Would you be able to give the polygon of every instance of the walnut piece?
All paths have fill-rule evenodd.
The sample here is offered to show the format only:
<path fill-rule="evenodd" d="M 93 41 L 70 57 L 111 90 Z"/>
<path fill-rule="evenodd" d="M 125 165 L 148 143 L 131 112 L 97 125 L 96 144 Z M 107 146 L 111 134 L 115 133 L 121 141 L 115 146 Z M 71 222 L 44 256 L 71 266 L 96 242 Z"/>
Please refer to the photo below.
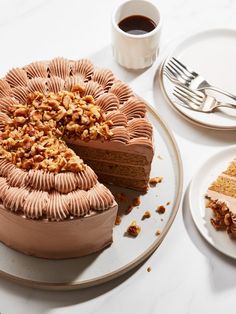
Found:
<path fill-rule="evenodd" d="M 130 236 L 135 237 L 137 237 L 141 230 L 141 227 L 137 225 L 136 221 L 133 221 L 129 226 L 127 230 L 127 232 Z"/>

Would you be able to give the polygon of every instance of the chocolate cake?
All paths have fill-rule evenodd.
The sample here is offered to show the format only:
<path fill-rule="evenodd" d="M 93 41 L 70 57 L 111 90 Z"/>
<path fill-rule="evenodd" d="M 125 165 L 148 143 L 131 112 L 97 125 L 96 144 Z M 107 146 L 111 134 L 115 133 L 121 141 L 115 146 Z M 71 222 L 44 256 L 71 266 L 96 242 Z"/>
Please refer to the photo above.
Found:
<path fill-rule="evenodd" d="M 100 182 L 115 184 L 145 192 L 147 188 L 153 155 L 152 128 L 146 117 L 146 109 L 144 101 L 135 95 L 128 85 L 116 79 L 111 70 L 95 68 L 90 61 L 85 59 L 73 61 L 62 58 L 56 58 L 50 61 L 34 62 L 24 67 L 10 70 L 0 82 L 0 241 L 11 247 L 27 254 L 49 258 L 66 258 L 80 256 L 101 250 L 112 242 L 112 230 L 117 212 L 117 205 L 111 192 Z"/>

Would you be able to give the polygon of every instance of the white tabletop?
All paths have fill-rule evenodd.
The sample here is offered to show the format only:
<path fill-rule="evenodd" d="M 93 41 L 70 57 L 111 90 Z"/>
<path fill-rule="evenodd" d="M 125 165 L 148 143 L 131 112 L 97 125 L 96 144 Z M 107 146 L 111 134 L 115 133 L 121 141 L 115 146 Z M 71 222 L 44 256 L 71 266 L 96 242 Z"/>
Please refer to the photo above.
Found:
<path fill-rule="evenodd" d="M 135 91 L 150 102 L 167 122 L 174 133 L 182 155 L 184 170 L 184 192 L 194 174 L 202 163 L 210 156 L 219 150 L 229 145 L 235 144 L 235 131 L 211 131 L 191 124 L 180 117 L 166 103 L 161 94 L 155 74 L 161 61 L 169 49 L 174 46 L 183 35 L 206 28 L 221 27 L 236 28 L 236 1 L 230 0 L 163 0 L 153 1 L 161 10 L 164 19 L 160 57 L 149 70 L 136 72 L 128 71 L 117 65 L 112 58 L 110 42 L 110 22 L 112 9 L 121 1 L 117 0 L 86 1 L 78 0 L 13 0 L 0 0 L 0 36 L 1 40 L 0 53 L 0 76 L 4 74 L 9 68 L 26 64 L 34 60 L 47 59 L 57 56 L 77 59 L 83 57 L 91 58 L 96 65 L 111 68 L 118 77 L 131 85 Z M 19 314 L 46 313 L 94 313 L 98 314 L 115 313 L 169 313 L 194 313 L 235 313 L 236 277 L 236 262 L 215 251 L 199 234 L 194 225 L 183 196 L 183 203 L 171 228 L 160 247 L 145 263 L 134 271 L 114 281 L 90 289 L 67 292 L 53 292 L 31 289 L 0 279 L 0 314 L 15 313 Z M 148 265 L 153 270 L 147 272 Z"/>

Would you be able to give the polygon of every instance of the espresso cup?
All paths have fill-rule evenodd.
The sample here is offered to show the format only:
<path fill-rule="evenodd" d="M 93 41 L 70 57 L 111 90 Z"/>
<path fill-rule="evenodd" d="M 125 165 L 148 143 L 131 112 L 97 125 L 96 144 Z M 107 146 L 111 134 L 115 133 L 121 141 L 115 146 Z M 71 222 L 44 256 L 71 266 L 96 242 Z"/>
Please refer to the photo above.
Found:
<path fill-rule="evenodd" d="M 156 59 L 159 52 L 161 27 L 161 19 L 159 9 L 153 4 L 146 0 L 131 0 L 119 5 L 114 11 L 112 15 L 112 44 L 114 59 L 122 66 L 129 69 L 142 69 L 151 66 Z M 140 16 L 152 22 L 154 26 L 152 30 L 144 33 L 137 31 L 138 34 L 132 33 L 121 28 L 122 23 L 121 22 L 128 18 L 132 20 L 133 17 L 140 18 Z"/>

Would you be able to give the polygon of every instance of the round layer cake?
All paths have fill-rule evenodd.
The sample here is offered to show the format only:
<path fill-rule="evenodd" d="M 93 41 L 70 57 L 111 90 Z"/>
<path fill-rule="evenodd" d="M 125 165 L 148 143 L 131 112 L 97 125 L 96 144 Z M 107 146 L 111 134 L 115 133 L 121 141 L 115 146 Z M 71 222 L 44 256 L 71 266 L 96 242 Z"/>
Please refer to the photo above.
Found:
<path fill-rule="evenodd" d="M 56 58 L 50 61 L 34 62 L 24 67 L 10 70 L 4 78 L 0 80 L 0 241 L 13 248 L 30 255 L 48 258 L 67 258 L 85 255 L 98 251 L 112 243 L 112 231 L 117 211 L 117 206 L 114 197 L 108 189 L 97 181 L 112 183 L 142 191 L 147 189 L 153 152 L 152 137 L 152 128 L 146 117 L 145 103 L 134 94 L 128 85 L 116 79 L 111 70 L 95 68 L 90 61 L 85 59 L 73 61 L 62 58 Z"/>

